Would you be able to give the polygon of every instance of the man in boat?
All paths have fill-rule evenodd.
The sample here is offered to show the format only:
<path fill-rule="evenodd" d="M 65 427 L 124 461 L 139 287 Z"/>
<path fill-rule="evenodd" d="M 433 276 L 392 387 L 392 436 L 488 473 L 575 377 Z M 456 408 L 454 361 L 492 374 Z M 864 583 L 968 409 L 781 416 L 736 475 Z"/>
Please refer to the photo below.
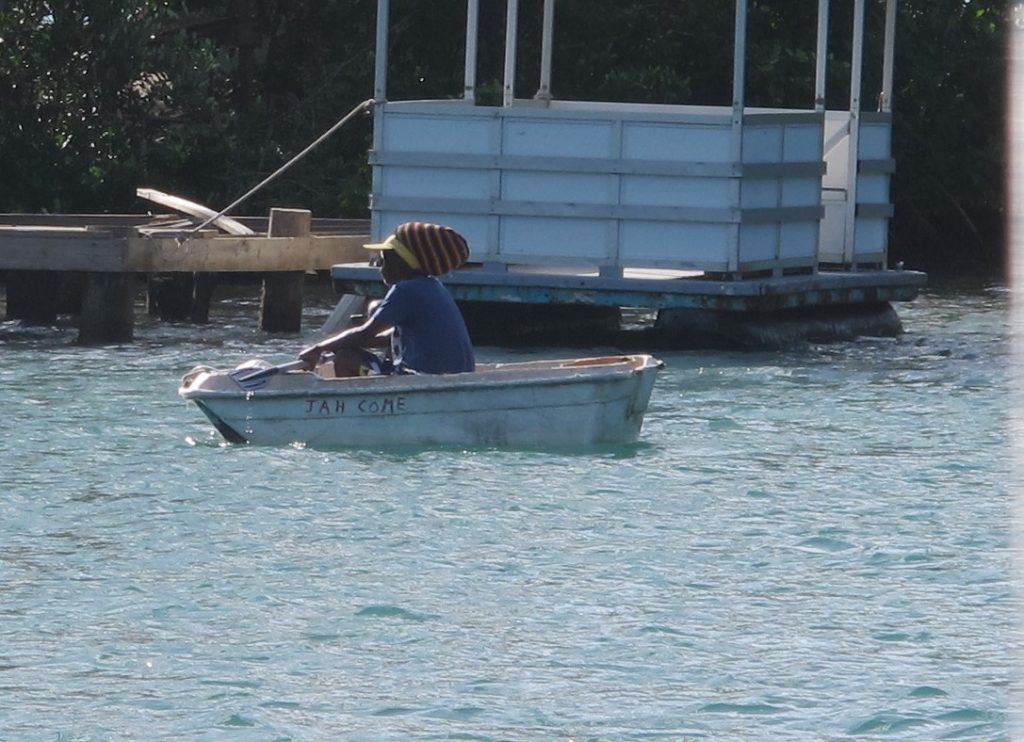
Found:
<path fill-rule="evenodd" d="M 397 227 L 384 242 L 363 246 L 370 250 L 379 251 L 381 276 L 389 291 L 363 324 L 347 329 L 302 350 L 298 357 L 311 368 L 315 367 L 324 353 L 334 353 L 334 376 L 413 373 L 441 374 L 473 371 L 475 367 L 473 348 L 464 320 L 453 298 L 437 277 L 457 268 L 468 260 L 469 249 L 465 239 L 450 227 L 419 222 L 407 222 Z M 385 345 L 390 334 L 391 358 L 382 357 L 364 348 Z"/>

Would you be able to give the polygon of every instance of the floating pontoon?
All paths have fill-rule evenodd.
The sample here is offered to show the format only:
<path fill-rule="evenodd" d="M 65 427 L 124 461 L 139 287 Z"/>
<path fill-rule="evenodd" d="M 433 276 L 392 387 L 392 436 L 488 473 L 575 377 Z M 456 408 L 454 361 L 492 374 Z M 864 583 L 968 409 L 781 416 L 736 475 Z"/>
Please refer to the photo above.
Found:
<path fill-rule="evenodd" d="M 829 0 L 819 0 L 814 99 L 803 109 L 750 108 L 745 101 L 747 1 L 735 2 L 732 106 L 646 104 L 557 100 L 551 74 L 555 45 L 555 0 L 545 0 L 539 86 L 531 99 L 515 97 L 518 0 L 508 0 L 502 105 L 480 105 L 476 98 L 478 0 L 467 2 L 465 90 L 458 100 L 387 100 L 388 0 L 379 0 L 372 164 L 371 229 L 376 240 L 404 221 L 417 220 L 449 224 L 468 238 L 473 265 L 444 278 L 446 284 L 461 302 L 499 303 L 506 313 L 510 304 L 581 305 L 618 308 L 629 306 L 658 310 L 661 325 L 685 333 L 689 309 L 760 313 L 824 306 L 876 304 L 913 299 L 925 281 L 924 273 L 888 269 L 888 227 L 893 211 L 889 191 L 892 171 L 892 97 L 895 0 L 886 0 L 881 85 L 875 112 L 861 108 L 866 0 L 854 0 L 849 110 L 825 110 Z M 375 296 L 382 289 L 376 271 L 361 265 L 340 265 L 332 273 L 341 290 Z M 894 313 L 882 311 L 881 332 L 891 331 Z M 858 320 L 853 332 L 872 331 L 872 326 Z"/>

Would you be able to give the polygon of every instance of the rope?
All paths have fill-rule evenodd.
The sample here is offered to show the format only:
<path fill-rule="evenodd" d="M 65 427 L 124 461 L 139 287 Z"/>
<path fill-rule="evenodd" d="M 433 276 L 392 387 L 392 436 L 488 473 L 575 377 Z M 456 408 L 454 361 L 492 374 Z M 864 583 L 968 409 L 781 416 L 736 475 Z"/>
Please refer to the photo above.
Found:
<path fill-rule="evenodd" d="M 209 218 L 188 232 L 189 235 L 195 234 L 232 210 L 275 179 L 304 157 L 317 146 L 333 134 L 363 110 L 369 110 L 373 104 L 373 99 L 367 99 L 359 104 L 341 119 L 290 160 L 224 209 Z"/>

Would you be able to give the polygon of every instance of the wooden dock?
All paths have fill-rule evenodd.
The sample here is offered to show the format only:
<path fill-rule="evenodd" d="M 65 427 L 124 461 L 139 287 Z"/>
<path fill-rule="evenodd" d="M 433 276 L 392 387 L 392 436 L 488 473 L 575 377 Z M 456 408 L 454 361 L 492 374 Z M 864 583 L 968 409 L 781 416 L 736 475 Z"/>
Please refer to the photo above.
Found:
<path fill-rule="evenodd" d="M 303 280 L 308 271 L 328 271 L 335 264 L 361 258 L 369 224 L 361 220 L 314 219 L 308 210 L 273 209 L 267 218 L 238 218 L 252 234 L 230 235 L 211 228 L 192 234 L 180 215 L 0 215 L 0 267 L 7 286 L 7 318 L 39 322 L 54 322 L 62 303 L 61 292 L 70 282 L 79 288 L 79 341 L 85 343 L 125 342 L 132 339 L 134 323 L 134 300 L 140 277 L 147 278 L 149 306 L 166 319 L 206 320 L 213 277 L 225 273 L 259 274 L 264 278 L 259 326 L 266 331 L 296 332 L 300 330 Z"/>

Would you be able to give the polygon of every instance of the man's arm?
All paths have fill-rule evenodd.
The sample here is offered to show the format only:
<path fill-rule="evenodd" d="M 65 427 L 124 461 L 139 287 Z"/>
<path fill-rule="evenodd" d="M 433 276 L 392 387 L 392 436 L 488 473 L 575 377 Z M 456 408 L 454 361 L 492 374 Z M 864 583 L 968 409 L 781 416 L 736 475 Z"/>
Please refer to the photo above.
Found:
<path fill-rule="evenodd" d="M 298 354 L 298 358 L 304 361 L 311 367 L 316 365 L 322 354 L 346 348 L 353 348 L 372 347 L 380 344 L 379 340 L 381 335 L 392 330 L 392 326 L 374 318 L 370 318 L 363 324 L 340 332 L 304 349 Z"/>

